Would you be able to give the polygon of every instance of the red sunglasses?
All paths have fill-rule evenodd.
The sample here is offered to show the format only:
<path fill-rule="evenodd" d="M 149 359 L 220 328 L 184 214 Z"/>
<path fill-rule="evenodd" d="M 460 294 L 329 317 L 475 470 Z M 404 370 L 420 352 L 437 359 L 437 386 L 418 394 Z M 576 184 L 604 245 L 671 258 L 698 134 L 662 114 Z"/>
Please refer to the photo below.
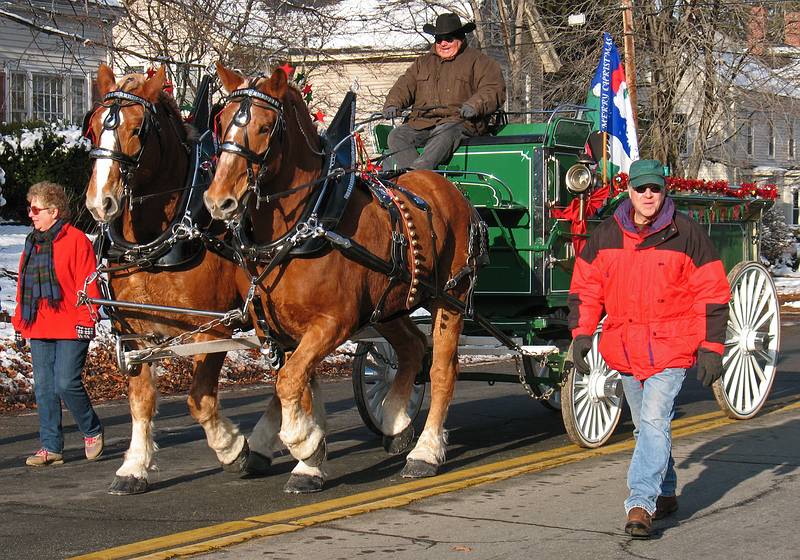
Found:
<path fill-rule="evenodd" d="M 30 204 L 27 208 L 28 213 L 30 213 L 35 216 L 37 215 L 44 210 L 48 210 L 52 209 L 51 207 L 41 208 L 34 206 L 30 206 Z"/>

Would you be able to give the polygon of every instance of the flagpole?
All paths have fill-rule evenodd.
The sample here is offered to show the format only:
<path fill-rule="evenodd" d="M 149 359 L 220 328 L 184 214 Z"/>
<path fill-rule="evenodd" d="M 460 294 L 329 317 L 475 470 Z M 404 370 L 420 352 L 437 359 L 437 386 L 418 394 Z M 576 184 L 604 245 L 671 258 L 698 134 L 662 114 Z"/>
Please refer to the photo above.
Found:
<path fill-rule="evenodd" d="M 603 140 L 602 165 L 603 165 L 602 174 L 602 182 L 604 187 L 608 185 L 607 168 L 607 156 L 608 136 L 608 132 L 603 130 L 602 136 Z"/>
<path fill-rule="evenodd" d="M 631 101 L 632 115 L 635 126 L 638 128 L 637 99 L 637 92 L 635 66 L 634 35 L 633 26 L 633 9 L 632 0 L 622 0 L 623 12 L 623 33 L 624 39 L 623 44 L 625 59 L 625 70 L 628 93 Z"/>

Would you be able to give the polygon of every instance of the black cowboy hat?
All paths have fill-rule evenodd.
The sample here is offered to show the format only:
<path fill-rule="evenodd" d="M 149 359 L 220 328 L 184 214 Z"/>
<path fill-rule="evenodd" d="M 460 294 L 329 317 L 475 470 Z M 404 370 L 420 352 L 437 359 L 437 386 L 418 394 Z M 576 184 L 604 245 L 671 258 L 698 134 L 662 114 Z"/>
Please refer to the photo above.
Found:
<path fill-rule="evenodd" d="M 436 36 L 445 35 L 450 35 L 465 34 L 471 32 L 475 29 L 475 22 L 469 22 L 463 26 L 458 15 L 454 13 L 444 13 L 437 17 L 435 25 L 427 24 L 423 25 L 423 32 Z"/>

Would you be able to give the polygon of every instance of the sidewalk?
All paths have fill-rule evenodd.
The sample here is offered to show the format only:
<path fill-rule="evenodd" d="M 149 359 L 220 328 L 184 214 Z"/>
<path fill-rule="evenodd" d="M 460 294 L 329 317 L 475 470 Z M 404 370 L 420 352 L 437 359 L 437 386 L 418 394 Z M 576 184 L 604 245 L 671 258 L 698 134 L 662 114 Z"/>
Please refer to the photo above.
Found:
<path fill-rule="evenodd" d="M 592 560 L 626 558 L 720 560 L 743 558 L 800 559 L 800 478 L 800 408 L 794 407 L 730 426 L 680 438 L 673 443 L 679 482 L 680 508 L 674 517 L 656 523 L 657 534 L 649 541 L 633 541 L 623 533 L 625 482 L 629 453 L 594 458 L 549 470 L 411 503 L 406 507 L 383 510 L 317 525 L 281 535 L 249 541 L 198 558 L 274 559 L 321 558 L 326 560 L 377 559 L 447 560 L 452 559 L 491 559 L 586 558 Z"/>

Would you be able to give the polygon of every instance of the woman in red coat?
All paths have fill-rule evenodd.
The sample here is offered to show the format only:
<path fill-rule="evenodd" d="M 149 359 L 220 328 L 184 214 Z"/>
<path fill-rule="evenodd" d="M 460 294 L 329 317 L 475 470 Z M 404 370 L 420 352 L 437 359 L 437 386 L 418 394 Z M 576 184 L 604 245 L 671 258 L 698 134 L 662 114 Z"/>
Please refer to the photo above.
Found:
<path fill-rule="evenodd" d="M 16 311 L 12 320 L 18 347 L 24 346 L 26 338 L 30 341 L 36 400 L 39 415 L 41 448 L 25 461 L 28 466 L 45 466 L 63 463 L 62 401 L 66 404 L 84 437 L 85 454 L 88 460 L 97 460 L 103 452 L 103 430 L 99 419 L 92 406 L 81 379 L 90 341 L 94 336 L 94 311 L 83 305 L 77 306 L 78 291 L 83 290 L 85 281 L 97 268 L 92 244 L 84 233 L 68 223 L 69 215 L 68 199 L 62 186 L 42 181 L 34 185 L 27 191 L 28 213 L 35 229 L 28 235 L 20 261 Z M 86 287 L 90 296 L 99 297 L 97 285 L 93 283 Z"/>

